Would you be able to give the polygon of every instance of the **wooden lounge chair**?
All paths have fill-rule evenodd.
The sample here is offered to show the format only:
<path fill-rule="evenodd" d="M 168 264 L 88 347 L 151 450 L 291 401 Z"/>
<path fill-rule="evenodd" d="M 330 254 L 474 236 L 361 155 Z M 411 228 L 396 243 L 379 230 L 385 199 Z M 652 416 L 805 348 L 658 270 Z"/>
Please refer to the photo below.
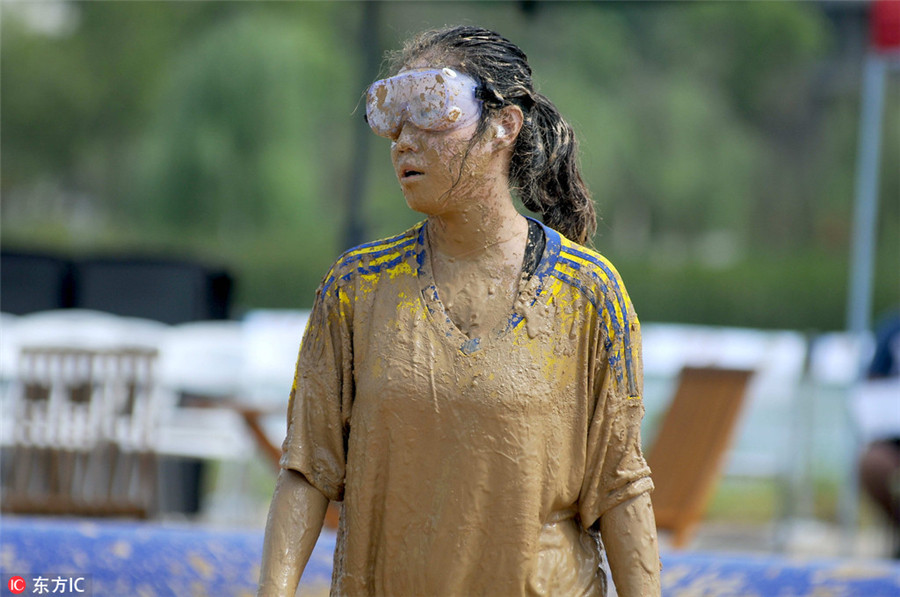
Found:
<path fill-rule="evenodd" d="M 656 487 L 651 496 L 658 529 L 672 532 L 672 547 L 682 548 L 690 542 L 712 496 L 730 445 L 752 371 L 735 369 L 685 367 L 681 372 L 676 392 L 647 457 Z"/>

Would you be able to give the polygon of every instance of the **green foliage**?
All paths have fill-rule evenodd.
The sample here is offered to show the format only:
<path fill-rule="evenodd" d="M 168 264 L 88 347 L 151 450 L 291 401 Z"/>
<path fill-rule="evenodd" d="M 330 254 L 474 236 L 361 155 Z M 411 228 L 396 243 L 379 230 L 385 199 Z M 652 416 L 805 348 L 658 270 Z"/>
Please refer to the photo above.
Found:
<path fill-rule="evenodd" d="M 653 261 L 624 259 L 616 261 L 641 320 L 654 322 L 675 321 L 687 323 L 724 325 L 729 326 L 808 330 L 837 330 L 843 328 L 846 320 L 846 289 L 849 269 L 847 257 L 814 251 L 786 255 L 758 254 L 751 260 L 742 261 L 724 269 L 704 267 L 694 263 L 680 267 Z M 900 289 L 897 274 L 900 269 L 900 251 L 890 258 L 886 257 L 879 261 L 875 276 L 874 313 L 881 313 L 898 304 Z"/>
<path fill-rule="evenodd" d="M 0 105 L 4 245 L 78 252 L 125 250 L 196 256 L 228 265 L 237 275 L 240 307 L 309 307 L 315 286 L 341 249 L 343 212 L 352 176 L 368 176 L 362 212 L 369 239 L 397 233 L 421 218 L 406 206 L 390 167 L 387 140 L 372 139 L 366 172 L 352 172 L 354 133 L 362 127 L 359 102 L 365 84 L 359 41 L 363 3 L 127 2 L 71 2 L 71 27 L 50 35 L 28 28 L 18 11 L 3 3 Z M 832 329 L 842 327 L 857 136 L 860 55 L 838 56 L 835 34 L 817 5 L 809 3 L 538 3 L 532 12 L 513 2 L 382 2 L 377 30 L 382 48 L 396 48 L 409 35 L 424 28 L 459 23 L 480 24 L 500 31 L 528 53 L 538 88 L 555 101 L 579 134 L 582 170 L 604 217 L 594 244 L 620 268 L 643 319 L 751 326 Z M 886 113 L 876 310 L 899 302 L 900 170 L 887 166 L 900 162 L 900 82 L 890 82 Z"/>
<path fill-rule="evenodd" d="M 339 56 L 321 51 L 330 44 L 314 20 L 287 20 L 268 14 L 234 16 L 217 24 L 187 49 L 172 72 L 158 110 L 145 134 L 135 211 L 160 225 L 185 231 L 208 226 L 227 236 L 242 234 L 256 235 L 276 222 L 299 225 L 298 233 L 312 233 L 320 242 L 323 227 L 308 215 L 314 212 L 323 212 L 317 178 L 326 156 L 316 151 L 316 129 L 336 116 L 329 97 L 310 85 L 314 80 L 328 90 L 340 80 L 340 72 L 330 68 Z"/>
<path fill-rule="evenodd" d="M 67 75 L 77 69 L 84 60 L 81 49 L 70 40 L 55 40 L 50 43 L 26 31 L 23 23 L 7 16 L 2 21 L 2 51 L 0 55 L 0 69 L 3 75 L 2 100 L 4 109 L 2 147 L 5 187 L 23 183 L 46 172 L 66 168 L 74 158 L 76 140 L 87 134 L 82 123 L 89 118 L 97 103 L 96 92 L 88 77 L 71 80 Z M 9 119 L 10 111 L 15 117 Z"/>

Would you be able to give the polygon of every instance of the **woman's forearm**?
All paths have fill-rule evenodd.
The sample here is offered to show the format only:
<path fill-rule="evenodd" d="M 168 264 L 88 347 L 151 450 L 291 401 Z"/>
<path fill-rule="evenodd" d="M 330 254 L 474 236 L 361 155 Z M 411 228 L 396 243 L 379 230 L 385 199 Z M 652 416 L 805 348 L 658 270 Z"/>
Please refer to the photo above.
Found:
<path fill-rule="evenodd" d="M 614 583 L 620 597 L 651 597 L 660 595 L 660 565 L 655 520 L 649 495 L 644 493 L 609 510 L 602 517 L 600 523 L 601 536 L 606 550 Z"/>
<path fill-rule="evenodd" d="M 319 536 L 329 499 L 309 483 L 303 475 L 292 470 L 282 469 L 279 474 L 269 512 L 266 528 L 258 593 L 259 597 L 293 597 L 303 571 Z"/>

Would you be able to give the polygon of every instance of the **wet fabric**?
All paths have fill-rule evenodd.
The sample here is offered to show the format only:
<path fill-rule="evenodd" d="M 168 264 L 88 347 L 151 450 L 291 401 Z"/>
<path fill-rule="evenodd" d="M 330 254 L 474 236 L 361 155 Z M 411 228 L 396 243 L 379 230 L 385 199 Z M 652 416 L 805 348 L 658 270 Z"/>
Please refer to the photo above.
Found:
<path fill-rule="evenodd" d="M 601 256 L 544 227 L 545 248 L 532 277 L 523 279 L 513 311 L 502 324 L 482 337 L 470 339 L 453 325 L 440 302 L 427 255 L 427 226 L 422 223 L 400 236 L 355 248 L 341 257 L 323 281 L 302 343 L 290 406 L 282 466 L 300 472 L 329 499 L 343 501 L 332 582 L 333 595 L 603 595 L 604 587 L 597 537 L 591 527 L 608 509 L 652 489 L 649 471 L 640 450 L 641 392 L 640 329 L 630 301 L 616 270 Z"/>

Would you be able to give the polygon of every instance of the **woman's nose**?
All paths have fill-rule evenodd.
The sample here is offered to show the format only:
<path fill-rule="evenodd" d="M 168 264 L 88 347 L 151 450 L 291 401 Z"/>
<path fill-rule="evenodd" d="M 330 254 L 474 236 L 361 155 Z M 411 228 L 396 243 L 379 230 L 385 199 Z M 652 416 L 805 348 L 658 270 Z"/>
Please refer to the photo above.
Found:
<path fill-rule="evenodd" d="M 416 127 L 408 121 L 405 121 L 401 126 L 400 130 L 392 145 L 392 149 L 397 152 L 401 152 L 413 150 L 417 149 L 416 138 Z"/>

